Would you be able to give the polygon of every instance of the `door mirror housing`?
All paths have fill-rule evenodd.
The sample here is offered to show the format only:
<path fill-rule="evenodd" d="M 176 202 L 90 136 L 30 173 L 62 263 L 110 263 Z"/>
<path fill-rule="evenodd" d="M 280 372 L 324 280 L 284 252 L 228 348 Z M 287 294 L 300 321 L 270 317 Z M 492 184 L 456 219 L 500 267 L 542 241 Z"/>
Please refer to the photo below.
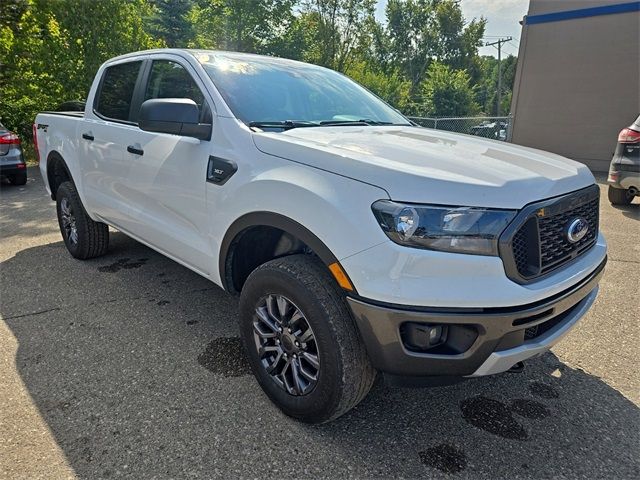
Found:
<path fill-rule="evenodd" d="M 141 106 L 138 120 L 139 128 L 146 131 L 171 134 L 192 137 L 202 140 L 211 140 L 212 124 L 207 124 L 199 123 L 200 113 L 197 105 L 193 100 L 184 98 L 163 98 L 146 100 Z"/>

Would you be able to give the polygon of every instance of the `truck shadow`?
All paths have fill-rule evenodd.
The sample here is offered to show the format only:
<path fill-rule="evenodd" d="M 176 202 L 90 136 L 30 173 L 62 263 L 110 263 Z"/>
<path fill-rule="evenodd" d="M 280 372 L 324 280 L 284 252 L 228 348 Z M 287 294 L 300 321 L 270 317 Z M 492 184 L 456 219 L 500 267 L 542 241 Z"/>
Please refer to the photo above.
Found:
<path fill-rule="evenodd" d="M 237 301 L 206 280 L 123 235 L 115 233 L 108 256 L 85 262 L 72 260 L 61 242 L 25 249 L 1 263 L 0 314 L 17 340 L 16 366 L 22 382 L 76 474 L 81 478 L 217 476 L 344 477 L 440 477 L 445 473 L 477 478 L 576 476 L 627 478 L 638 474 L 639 408 L 601 379 L 564 364 L 551 353 L 532 361 L 523 374 L 510 374 L 427 390 L 398 390 L 377 383 L 370 395 L 353 411 L 329 425 L 305 426 L 284 416 L 268 402 L 249 373 L 237 336 Z"/>

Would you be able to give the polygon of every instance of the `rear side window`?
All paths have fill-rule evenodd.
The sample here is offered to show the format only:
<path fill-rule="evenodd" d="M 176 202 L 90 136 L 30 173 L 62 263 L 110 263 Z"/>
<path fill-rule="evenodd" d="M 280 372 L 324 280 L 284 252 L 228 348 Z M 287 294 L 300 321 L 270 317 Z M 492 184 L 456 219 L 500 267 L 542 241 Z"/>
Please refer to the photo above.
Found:
<path fill-rule="evenodd" d="M 135 87 L 142 61 L 137 61 L 110 66 L 106 68 L 102 81 L 100 90 L 95 108 L 97 113 L 107 118 L 126 121 L 130 120 L 130 110 Z"/>
<path fill-rule="evenodd" d="M 211 113 L 206 103 L 202 92 L 186 69 L 178 63 L 167 60 L 155 60 L 153 62 L 147 86 L 145 93 L 144 100 L 163 98 L 185 98 L 193 100 L 199 106 L 201 121 L 206 121 L 208 116 L 209 124 Z"/>

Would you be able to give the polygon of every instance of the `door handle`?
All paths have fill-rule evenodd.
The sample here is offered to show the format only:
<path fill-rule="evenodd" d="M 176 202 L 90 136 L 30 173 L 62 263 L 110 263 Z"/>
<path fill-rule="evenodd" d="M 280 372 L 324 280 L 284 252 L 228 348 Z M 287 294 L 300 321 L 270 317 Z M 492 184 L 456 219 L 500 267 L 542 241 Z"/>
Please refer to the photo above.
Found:
<path fill-rule="evenodd" d="M 83 139 L 87 140 L 92 141 L 94 140 L 94 136 L 89 133 L 83 133 L 82 136 Z"/>
<path fill-rule="evenodd" d="M 132 145 L 130 145 L 127 147 L 127 151 L 130 153 L 141 156 L 145 153 L 144 152 L 142 149 L 139 149 Z"/>

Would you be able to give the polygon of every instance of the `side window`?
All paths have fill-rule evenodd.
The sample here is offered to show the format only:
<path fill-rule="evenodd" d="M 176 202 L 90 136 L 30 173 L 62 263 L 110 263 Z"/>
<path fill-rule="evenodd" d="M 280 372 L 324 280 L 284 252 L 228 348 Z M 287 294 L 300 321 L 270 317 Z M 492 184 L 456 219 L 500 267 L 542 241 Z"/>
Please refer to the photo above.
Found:
<path fill-rule="evenodd" d="M 96 112 L 105 117 L 111 119 L 128 121 L 130 118 L 130 112 L 133 95 L 139 71 L 143 61 L 136 61 L 134 62 L 124 63 L 108 67 L 105 70 L 97 100 L 95 107 Z"/>
<path fill-rule="evenodd" d="M 192 100 L 199 106 L 201 123 L 211 123 L 211 112 L 200 89 L 191 76 L 181 65 L 175 62 L 167 60 L 154 60 L 152 65 L 147 86 L 145 93 L 144 100 L 162 98 L 187 98 Z"/>

